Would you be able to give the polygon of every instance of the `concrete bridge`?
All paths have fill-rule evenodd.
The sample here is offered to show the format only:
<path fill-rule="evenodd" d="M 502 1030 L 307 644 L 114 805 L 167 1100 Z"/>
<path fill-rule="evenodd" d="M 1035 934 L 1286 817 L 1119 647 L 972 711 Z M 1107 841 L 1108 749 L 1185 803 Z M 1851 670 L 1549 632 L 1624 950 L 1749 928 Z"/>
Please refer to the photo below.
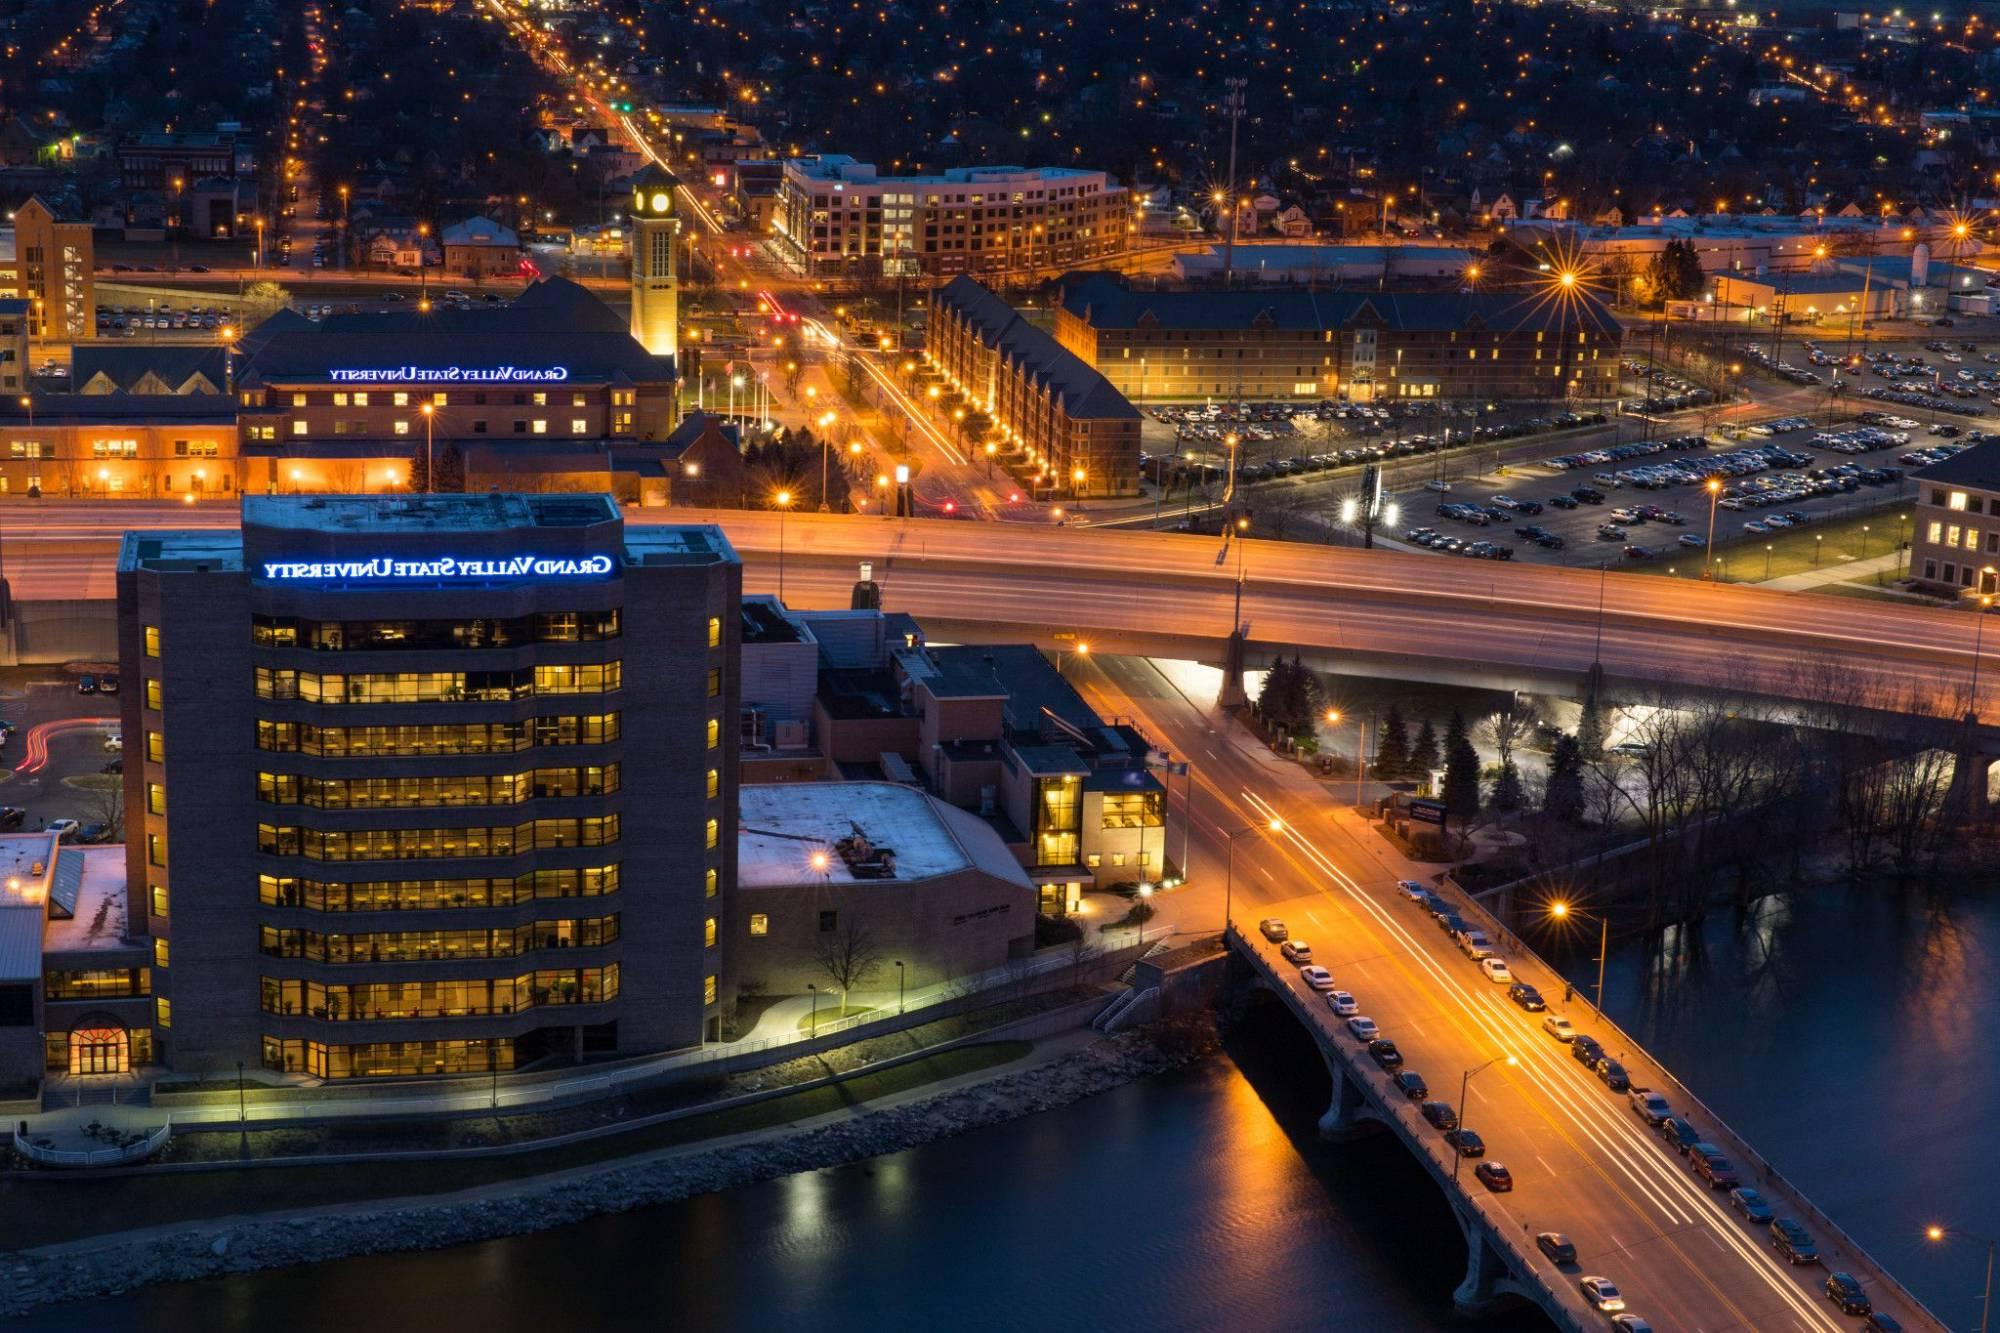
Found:
<path fill-rule="evenodd" d="M 1350 885 L 1365 930 L 1331 933 L 1323 894 L 1257 910 L 1283 919 L 1380 1029 L 1430 1087 L 1424 1099 L 1408 1096 L 1252 921 L 1239 919 L 1225 935 L 1232 963 L 1221 993 L 1225 1005 L 1268 995 L 1309 1031 L 1332 1081 L 1332 1097 L 1318 1128 L 1330 1140 L 1372 1133 L 1394 1133 L 1443 1191 L 1467 1243 L 1466 1271 L 1453 1297 L 1459 1311 L 1474 1317 L 1523 1300 L 1539 1307 L 1563 1330 L 1598 1330 L 1608 1322 L 1578 1288 L 1583 1275 L 1609 1277 L 1632 1312 L 1659 1330 L 1728 1328 L 1842 1330 L 1854 1327 L 1822 1293 L 1828 1271 L 1846 1271 L 1861 1280 L 1876 1309 L 1891 1312 L 1906 1328 L 1943 1330 L 1940 1322 L 1631 1039 L 1580 1003 L 1566 1003 L 1561 978 L 1469 902 L 1453 903 L 1463 918 L 1487 931 L 1513 971 L 1622 1064 L 1634 1085 L 1661 1093 L 1778 1213 L 1803 1223 L 1819 1247 L 1822 1263 L 1793 1265 L 1777 1254 L 1768 1226 L 1747 1221 L 1634 1109 L 1629 1095 L 1613 1091 L 1541 1025 L 1548 1014 L 1521 1009 L 1444 935 L 1424 908 L 1393 887 L 1379 893 Z M 1424 1100 L 1443 1102 L 1485 1141 L 1485 1156 L 1463 1159 L 1421 1112 Z M 1536 1245 L 1541 1232 L 1560 1232 L 1576 1247 L 1577 1262 L 1560 1265 Z M 1504 1163 L 1513 1179 L 1511 1192 L 1494 1193 L 1474 1173 L 1482 1161 Z"/>

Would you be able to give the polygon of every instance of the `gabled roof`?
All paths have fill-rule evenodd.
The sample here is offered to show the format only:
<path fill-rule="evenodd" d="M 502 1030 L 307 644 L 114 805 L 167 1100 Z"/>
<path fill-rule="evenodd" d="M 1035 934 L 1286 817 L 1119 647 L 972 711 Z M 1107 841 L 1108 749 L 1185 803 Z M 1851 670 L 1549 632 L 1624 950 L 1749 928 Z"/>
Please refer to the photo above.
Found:
<path fill-rule="evenodd" d="M 1065 349 L 1047 332 L 1023 320 L 1004 299 L 966 275 L 959 275 L 937 292 L 937 302 L 966 322 L 985 345 L 991 347 L 1013 369 L 1061 402 L 1065 413 L 1073 419 L 1138 419 L 1138 411 L 1093 367 Z"/>
<path fill-rule="evenodd" d="M 548 322 L 549 327 L 586 331 L 628 333 L 629 324 L 607 305 L 581 285 L 569 279 L 557 276 L 545 278 L 531 285 L 511 302 L 508 309 L 516 313 L 533 315 Z"/>
<path fill-rule="evenodd" d="M 180 345 L 114 346 L 79 343 L 73 353 L 71 382 L 79 393 L 135 392 L 140 393 L 222 392 L 227 382 L 225 354 L 220 346 Z"/>

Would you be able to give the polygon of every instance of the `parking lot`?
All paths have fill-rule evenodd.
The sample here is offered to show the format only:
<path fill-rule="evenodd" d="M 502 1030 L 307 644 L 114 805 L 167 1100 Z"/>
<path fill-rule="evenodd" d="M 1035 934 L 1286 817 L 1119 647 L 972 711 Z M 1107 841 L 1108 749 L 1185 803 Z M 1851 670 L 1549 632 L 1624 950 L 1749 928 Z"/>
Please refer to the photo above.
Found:
<path fill-rule="evenodd" d="M 0 825 L 14 824 L 13 810 L 21 811 L 17 829 L 35 831 L 58 819 L 74 819 L 81 825 L 106 824 L 110 841 L 122 837 L 122 780 L 105 769 L 122 763 L 122 752 L 108 747 L 121 730 L 118 695 L 78 694 L 76 676 L 41 668 L 0 670 L 0 719 L 11 725 L 0 751 Z"/>
<path fill-rule="evenodd" d="M 1698 564 L 1706 554 L 1712 499 L 1717 552 L 1908 502 L 1914 488 L 1907 475 L 1985 436 L 1975 430 L 1952 438 L 1931 434 L 1909 417 L 1873 412 L 1830 429 L 1817 429 L 1804 417 L 1783 418 L 1750 428 L 1742 444 L 1691 433 L 1555 455 L 1509 468 L 1509 474 L 1443 485 L 1434 481 L 1398 494 L 1401 540 L 1450 554 L 1580 565 L 1692 560 Z"/>

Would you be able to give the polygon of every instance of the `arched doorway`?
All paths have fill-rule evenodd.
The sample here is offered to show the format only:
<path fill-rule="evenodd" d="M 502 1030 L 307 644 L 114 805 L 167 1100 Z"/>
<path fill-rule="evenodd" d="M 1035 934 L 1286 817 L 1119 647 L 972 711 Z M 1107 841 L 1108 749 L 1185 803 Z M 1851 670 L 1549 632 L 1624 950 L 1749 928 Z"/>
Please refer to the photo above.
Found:
<path fill-rule="evenodd" d="M 121 1025 L 96 1019 L 94 1025 L 79 1027 L 71 1031 L 69 1045 L 69 1072 L 73 1075 L 98 1074 L 122 1074 L 130 1071 L 130 1052 L 127 1030 Z"/>

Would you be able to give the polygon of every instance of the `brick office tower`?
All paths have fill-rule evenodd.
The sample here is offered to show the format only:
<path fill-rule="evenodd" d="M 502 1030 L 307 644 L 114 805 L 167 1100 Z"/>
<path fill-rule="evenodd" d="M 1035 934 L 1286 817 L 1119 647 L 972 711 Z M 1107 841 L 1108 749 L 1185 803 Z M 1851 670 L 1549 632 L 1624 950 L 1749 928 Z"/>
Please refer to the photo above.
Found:
<path fill-rule="evenodd" d="M 494 494 L 245 498 L 242 531 L 128 533 L 118 574 L 124 708 L 130 911 L 157 940 L 158 1059 L 189 1073 L 264 1067 L 330 1079 L 506 1070 L 544 1059 L 676 1049 L 717 1033 L 735 868 L 737 656 L 741 565 L 718 528 L 626 525 L 608 496 Z"/>

